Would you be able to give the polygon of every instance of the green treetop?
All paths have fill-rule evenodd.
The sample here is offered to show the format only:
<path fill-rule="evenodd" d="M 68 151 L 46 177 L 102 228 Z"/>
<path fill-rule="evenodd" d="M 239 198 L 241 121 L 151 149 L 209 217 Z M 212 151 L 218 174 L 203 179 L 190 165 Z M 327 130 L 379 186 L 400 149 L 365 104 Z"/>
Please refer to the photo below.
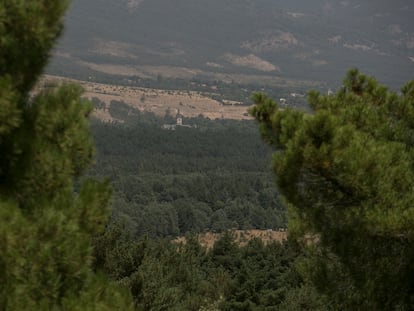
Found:
<path fill-rule="evenodd" d="M 280 110 L 275 102 L 262 94 L 254 95 L 255 106 L 250 111 L 259 123 L 260 132 L 265 141 L 276 147 L 273 163 L 278 185 L 289 206 L 290 218 L 290 234 L 306 242 L 312 259 L 299 266 L 315 285 L 335 301 L 341 310 L 412 310 L 414 306 L 414 147 L 414 81 L 407 83 L 399 93 L 395 93 L 354 69 L 349 71 L 342 87 L 335 95 L 323 95 L 315 91 L 309 92 L 309 100 L 313 113 L 309 114 L 291 109 Z"/>
<path fill-rule="evenodd" d="M 103 229 L 107 213 L 106 208 L 110 194 L 108 184 L 92 181 L 85 181 L 76 195 L 74 191 L 74 178 L 78 177 L 91 162 L 93 155 L 93 146 L 86 117 L 91 112 L 91 104 L 80 99 L 82 90 L 77 85 L 67 85 L 43 91 L 35 96 L 30 94 L 47 62 L 51 49 L 62 30 L 62 20 L 68 1 L 28 0 L 2 0 L 0 4 L 0 250 L 0 310 L 126 310 L 130 308 L 130 298 L 92 270 L 92 252 L 91 235 Z"/>

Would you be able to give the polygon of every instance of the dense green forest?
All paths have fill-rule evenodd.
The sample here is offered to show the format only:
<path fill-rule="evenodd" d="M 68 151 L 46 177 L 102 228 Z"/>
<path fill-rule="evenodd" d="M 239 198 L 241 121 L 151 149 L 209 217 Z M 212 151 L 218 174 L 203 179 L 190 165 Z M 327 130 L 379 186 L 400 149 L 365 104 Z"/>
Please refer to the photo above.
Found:
<path fill-rule="evenodd" d="M 97 149 L 97 161 L 88 174 L 97 177 L 109 177 L 114 190 L 113 199 L 113 217 L 117 219 L 121 218 L 135 236 L 148 235 L 152 237 L 161 237 L 181 235 L 191 232 L 213 231 L 218 232 L 228 229 L 275 229 L 286 226 L 286 214 L 278 194 L 274 186 L 274 179 L 270 169 L 271 148 L 262 143 L 253 121 L 209 120 L 202 117 L 184 120 L 184 123 L 196 125 L 197 127 L 177 127 L 174 131 L 162 129 L 164 123 L 170 124 L 176 121 L 172 117 L 158 118 L 149 113 L 141 113 L 120 102 L 111 102 L 110 113 L 126 123 L 104 123 L 97 120 L 92 121 L 92 130 Z"/>
<path fill-rule="evenodd" d="M 295 241 L 275 242 L 266 245 L 259 239 L 250 240 L 245 246 L 238 245 L 229 229 L 276 229 L 286 226 L 286 210 L 274 184 L 274 178 L 270 168 L 272 149 L 263 143 L 253 121 L 219 120 L 210 120 L 203 117 L 184 119 L 184 123 L 193 127 L 178 127 L 174 130 L 163 129 L 161 125 L 176 123 L 175 118 L 169 113 L 162 119 L 151 113 L 142 113 L 121 102 L 112 101 L 109 109 L 110 115 L 123 122 L 108 123 L 95 119 L 91 119 L 91 127 L 97 149 L 96 163 L 88 172 L 89 177 L 108 177 L 113 187 L 112 217 L 104 233 L 94 239 L 95 269 L 103 272 L 129 289 L 133 297 L 136 310 L 299 310 L 305 307 L 311 310 L 329 310 L 329 302 L 302 278 L 296 267 L 303 259 L 304 253 Z M 196 234 L 204 231 L 223 232 L 222 236 L 210 250 L 199 244 Z M 185 234 L 187 242 L 183 244 L 172 243 L 170 238 Z M 101 109 L 103 104 L 94 98 L 95 109 Z"/>
<path fill-rule="evenodd" d="M 310 285 L 306 283 L 295 267 L 304 255 L 297 243 L 290 241 L 284 243 L 274 242 L 266 245 L 259 239 L 252 240 L 245 246 L 238 245 L 228 229 L 272 229 L 286 226 L 286 210 L 274 185 L 274 178 L 269 167 L 272 150 L 262 142 L 253 121 L 211 120 L 202 117 L 183 120 L 194 127 L 178 127 L 174 130 L 161 129 L 163 124 L 171 124 L 176 121 L 168 114 L 162 119 L 150 113 L 142 113 L 121 102 L 112 102 L 109 108 L 110 114 L 125 123 L 105 123 L 95 119 L 90 123 L 97 147 L 97 161 L 88 173 L 92 177 L 109 176 L 113 189 L 112 219 L 104 234 L 96 237 L 94 245 L 95 255 L 95 268 L 102 271 L 130 289 L 137 310 L 303 310 L 302 306 L 314 310 L 329 310 L 329 303 Z M 223 232 L 222 238 L 216 241 L 212 249 L 207 249 L 198 243 L 196 234 L 203 231 Z M 171 236 L 184 235 L 188 238 L 185 244 L 171 243 Z M 94 99 L 96 108 L 100 108 L 99 101 Z"/>
<path fill-rule="evenodd" d="M 259 122 L 259 130 L 266 143 L 276 148 L 272 161 L 277 183 L 289 206 L 290 240 L 284 244 L 265 245 L 256 239 L 242 247 L 236 245 L 228 232 L 210 251 L 205 250 L 190 235 L 188 245 L 175 245 L 161 240 L 137 239 L 138 234 L 130 230 L 127 216 L 110 225 L 105 234 L 97 238 L 95 246 L 99 267 L 130 288 L 137 310 L 412 310 L 413 304 L 412 181 L 413 96 L 414 82 L 407 83 L 398 94 L 377 83 L 375 79 L 362 75 L 356 70 L 350 70 L 344 82 L 344 86 L 337 94 L 325 95 L 313 91 L 308 94 L 313 114 L 290 109 L 280 110 L 277 103 L 262 93 L 254 96 L 256 106 L 250 110 Z M 177 133 L 193 133 L 199 131 L 207 136 L 212 133 L 220 134 L 214 141 L 226 136 L 222 129 L 233 136 L 219 148 L 224 151 L 233 143 L 238 147 L 235 133 L 243 133 L 244 147 L 248 146 L 249 122 L 196 120 L 200 125 L 197 129 L 180 128 L 176 131 L 162 131 L 153 115 L 145 115 L 140 123 L 158 129 L 160 134 L 171 135 L 182 145 L 168 149 L 170 153 L 184 155 L 187 144 Z M 134 116 L 130 121 L 140 117 L 140 113 L 130 113 L 121 105 L 113 112 L 118 116 Z M 197 148 L 188 153 L 193 157 L 209 154 L 208 149 L 198 154 Z M 239 165 L 233 160 L 230 168 L 241 168 L 249 173 L 249 166 Z M 232 225 L 240 226 L 242 217 L 232 221 Z M 138 129 L 136 124 L 128 128 L 128 122 L 120 128 Z M 172 166 L 170 173 L 177 174 L 176 166 Z M 239 192 L 243 202 L 250 199 Z M 117 274 L 124 263 L 128 268 Z M 174 209 L 180 224 L 180 211 Z M 212 148 L 218 159 L 221 152 Z M 155 276 L 160 282 L 148 282 Z M 206 140 L 197 139 L 205 146 Z M 132 252 L 125 256 L 126 248 Z M 253 169 L 260 172 L 260 165 Z M 189 168 L 198 167 L 195 162 Z M 125 239 L 125 233 L 133 236 Z"/>
<path fill-rule="evenodd" d="M 328 300 L 316 292 L 315 288 L 306 282 L 295 267 L 302 259 L 304 254 L 298 244 L 293 242 L 286 242 L 282 244 L 275 242 L 266 245 L 259 239 L 254 239 L 244 246 L 236 244 L 231 233 L 227 232 L 214 245 L 212 249 L 208 250 L 199 244 L 195 236 L 189 235 L 186 244 L 174 244 L 164 240 L 157 240 L 145 238 L 137 239 L 128 235 L 123 225 L 113 223 L 104 234 L 96 238 L 94 247 L 95 251 L 95 268 L 103 271 L 121 284 L 129 288 L 134 299 L 136 310 L 226 310 L 230 311 L 243 310 L 312 310 L 317 311 L 332 310 Z"/>

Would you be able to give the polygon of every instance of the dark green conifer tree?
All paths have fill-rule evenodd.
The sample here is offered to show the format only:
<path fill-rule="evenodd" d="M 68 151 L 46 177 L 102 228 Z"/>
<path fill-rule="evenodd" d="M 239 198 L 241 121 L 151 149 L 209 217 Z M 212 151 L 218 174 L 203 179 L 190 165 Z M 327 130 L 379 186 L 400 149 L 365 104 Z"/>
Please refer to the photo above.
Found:
<path fill-rule="evenodd" d="M 92 270 L 92 235 L 102 230 L 106 221 L 107 207 L 110 191 L 106 183 L 85 181 L 76 195 L 74 189 L 74 181 L 92 161 L 93 146 L 86 118 L 91 110 L 91 104 L 80 99 L 82 89 L 75 85 L 67 85 L 39 92 L 34 96 L 32 92 L 49 57 L 51 49 L 62 31 L 62 19 L 68 4 L 65 0 L 1 0 L 0 5 L 0 305 L 0 310 L 129 310 L 131 303 L 130 297 L 103 277 Z"/>
<path fill-rule="evenodd" d="M 398 94 L 380 85 L 374 79 L 361 74 L 356 70 L 350 70 L 341 89 L 334 95 L 323 95 L 315 91 L 309 92 L 309 101 L 314 113 L 310 114 L 290 109 L 280 110 L 276 102 L 262 94 L 255 94 L 254 99 L 256 105 L 250 112 L 259 122 L 260 131 L 265 141 L 277 148 L 273 158 L 274 170 L 277 176 L 277 184 L 290 206 L 289 233 L 307 242 L 312 259 L 302 264 L 301 269 L 314 283 L 334 300 L 340 310 L 414 310 L 414 304 L 414 138 L 414 81 L 407 83 Z"/>

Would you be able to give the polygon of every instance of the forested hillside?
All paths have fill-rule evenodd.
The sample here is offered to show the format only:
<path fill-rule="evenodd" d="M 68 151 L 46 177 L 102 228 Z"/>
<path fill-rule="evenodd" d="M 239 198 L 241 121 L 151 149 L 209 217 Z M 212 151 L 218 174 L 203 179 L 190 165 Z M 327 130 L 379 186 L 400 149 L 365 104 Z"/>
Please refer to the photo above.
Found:
<path fill-rule="evenodd" d="M 192 128 L 178 127 L 174 131 L 162 129 L 163 123 L 175 123 L 175 119 L 169 117 L 162 119 L 148 113 L 141 113 L 126 106 L 129 116 L 122 112 L 122 104 L 113 103 L 109 111 L 118 118 L 127 118 L 125 123 L 103 123 L 97 120 L 91 124 L 97 148 L 97 162 L 89 173 L 96 177 L 108 176 L 114 189 L 113 204 L 113 214 L 116 219 L 122 219 L 135 236 L 147 235 L 153 237 L 161 237 L 182 235 L 188 232 L 214 231 L 218 232 L 228 229 L 275 229 L 286 226 L 285 210 L 274 186 L 274 180 L 269 168 L 271 149 L 261 142 L 253 121 L 209 120 L 202 117 L 189 119 L 185 119 L 185 123 L 198 125 Z"/>
<path fill-rule="evenodd" d="M 105 123 L 95 119 L 91 124 L 97 148 L 97 161 L 88 174 L 95 177 L 108 176 L 114 189 L 111 221 L 104 234 L 96 237 L 94 245 L 95 255 L 95 267 L 129 288 L 134 299 L 136 310 L 288 310 L 307 304 L 313 310 L 329 310 L 329 303 L 313 287 L 306 284 L 296 268 L 296 264 L 304 255 L 295 241 L 267 241 L 266 245 L 259 239 L 250 240 L 243 247 L 236 243 L 235 236 L 227 229 L 276 229 L 286 226 L 286 211 L 276 190 L 269 165 L 272 150 L 261 141 L 253 121 L 211 120 L 202 117 L 185 119 L 184 123 L 193 127 L 178 127 L 174 130 L 163 129 L 162 125 L 177 122 L 170 115 L 160 118 L 150 113 L 142 113 L 120 102 L 112 102 L 109 112 L 124 123 Z M 222 237 L 209 249 L 199 243 L 196 234 L 203 231 L 222 232 Z M 186 235 L 186 244 L 170 240 L 178 235 Z"/>

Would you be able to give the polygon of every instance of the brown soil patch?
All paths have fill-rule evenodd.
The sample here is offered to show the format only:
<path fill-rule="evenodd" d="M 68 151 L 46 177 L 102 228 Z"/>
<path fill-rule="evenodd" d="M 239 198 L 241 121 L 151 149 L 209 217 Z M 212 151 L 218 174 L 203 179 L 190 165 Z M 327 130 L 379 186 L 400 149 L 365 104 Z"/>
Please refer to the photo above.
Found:
<path fill-rule="evenodd" d="M 281 242 L 287 240 L 287 231 L 271 230 L 231 230 L 231 231 L 235 238 L 236 243 L 242 246 L 246 245 L 249 241 L 255 238 L 260 238 L 265 244 L 276 241 Z M 223 235 L 223 233 L 218 233 L 206 232 L 198 235 L 198 240 L 200 244 L 208 249 L 211 249 L 216 241 L 220 239 Z M 179 237 L 172 241 L 175 243 L 186 243 L 186 237 Z"/>

